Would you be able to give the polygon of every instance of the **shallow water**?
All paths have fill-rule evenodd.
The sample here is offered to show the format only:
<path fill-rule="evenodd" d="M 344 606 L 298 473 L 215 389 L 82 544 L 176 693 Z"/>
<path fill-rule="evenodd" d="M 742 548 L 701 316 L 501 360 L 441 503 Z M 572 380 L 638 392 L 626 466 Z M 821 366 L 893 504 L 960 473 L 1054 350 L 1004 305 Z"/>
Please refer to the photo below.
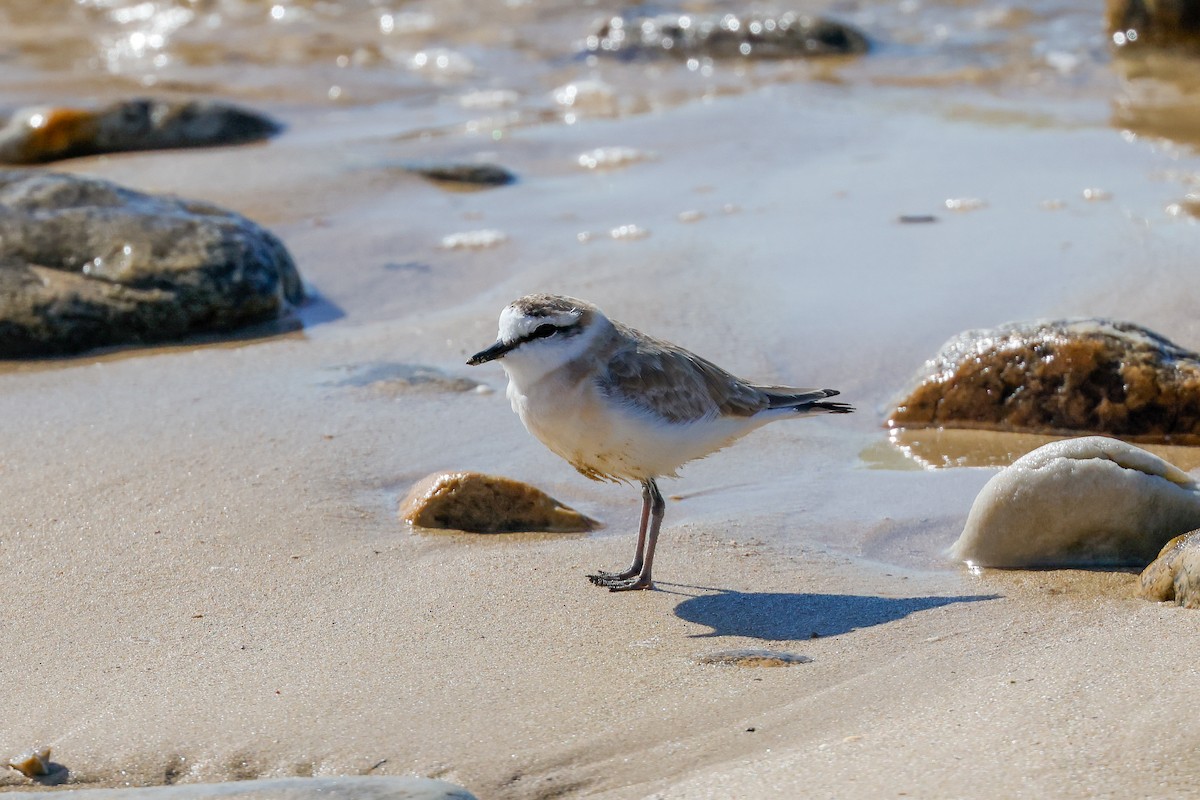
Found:
<path fill-rule="evenodd" d="M 1190 290 L 1196 229 L 1188 197 L 1200 180 L 1189 121 L 1177 113 L 1198 85 L 1186 60 L 1114 52 L 1095 4 L 1079 2 L 839 2 L 817 10 L 861 28 L 875 45 L 868 56 L 804 60 L 621 60 L 582 55 L 584 38 L 619 7 L 569 2 L 301 2 L 88 0 L 50 3 L 20 0 L 0 9 L 0 53 L 6 72 L 0 106 L 82 103 L 143 93 L 218 96 L 255 106 L 286 121 L 288 132 L 267 144 L 222 150 L 135 154 L 74 160 L 53 167 L 220 202 L 269 225 L 286 240 L 317 299 L 297 313 L 305 328 L 284 341 L 308 354 L 291 367 L 275 366 L 271 339 L 238 342 L 231 351 L 290 388 L 295 403 L 320 408 L 333 370 L 369 363 L 405 364 L 503 387 L 498 368 L 467 369 L 461 361 L 493 337 L 496 312 L 512 297 L 533 290 L 562 291 L 595 300 L 618 318 L 696 350 L 750 378 L 839 388 L 860 411 L 851 418 L 773 427 L 684 472 L 667 525 L 710 527 L 784 548 L 818 547 L 918 568 L 936 567 L 990 470 L 968 469 L 937 476 L 905 472 L 912 466 L 996 467 L 1033 442 L 959 453 L 951 436 L 894 444 L 880 425 L 890 403 L 941 342 L 964 329 L 1041 316 L 1112 315 L 1144 324 L 1192 348 L 1200 341 Z M 406 430 L 404 478 L 441 468 L 476 468 L 527 477 L 623 533 L 636 512 L 636 491 L 585 483 L 526 436 L 498 392 L 450 401 L 401 393 L 378 399 L 426 416 L 470 403 L 472 422 Z M 87 365 L 119 361 L 171 391 L 222 366 L 206 344 L 197 362 L 178 348 L 52 363 L 64 410 L 90 392 Z M 498 163 L 519 176 L 514 186 L 454 193 L 410 173 L 407 166 L 451 161 Z M 399 475 L 377 475 L 351 487 L 390 536 L 388 509 Z M 688 14 L 741 11 L 734 3 L 687 3 Z M 13 380 L 44 365 L 22 365 Z"/>

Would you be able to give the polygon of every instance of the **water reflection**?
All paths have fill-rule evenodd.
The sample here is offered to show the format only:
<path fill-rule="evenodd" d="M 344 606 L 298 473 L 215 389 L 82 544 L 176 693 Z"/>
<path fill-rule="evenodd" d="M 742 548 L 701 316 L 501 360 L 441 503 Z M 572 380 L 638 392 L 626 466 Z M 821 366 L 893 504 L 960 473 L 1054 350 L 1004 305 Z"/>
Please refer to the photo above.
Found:
<path fill-rule="evenodd" d="M 1070 437 L 1022 433 L 940 428 L 899 428 L 888 431 L 887 440 L 878 442 L 865 449 L 860 456 L 869 468 L 911 470 L 959 467 L 1003 467 L 1035 449 L 1051 442 Z M 1144 449 L 1185 470 L 1200 469 L 1200 447 L 1173 446 L 1137 443 Z"/>

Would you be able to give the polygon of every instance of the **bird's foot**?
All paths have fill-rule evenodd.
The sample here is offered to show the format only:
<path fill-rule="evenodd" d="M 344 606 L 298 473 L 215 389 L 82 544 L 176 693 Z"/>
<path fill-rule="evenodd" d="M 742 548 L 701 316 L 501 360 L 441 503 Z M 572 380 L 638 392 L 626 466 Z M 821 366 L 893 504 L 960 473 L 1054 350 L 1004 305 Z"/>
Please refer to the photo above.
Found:
<path fill-rule="evenodd" d="M 641 570 L 641 564 L 636 564 L 621 572 L 611 572 L 604 570 L 598 570 L 593 574 L 586 575 L 594 584 L 601 585 L 607 585 L 605 582 L 614 580 L 623 581 L 638 575 Z"/>
<path fill-rule="evenodd" d="M 612 573 L 601 572 L 597 574 L 588 575 L 589 580 L 595 585 L 605 587 L 612 591 L 623 591 L 647 589 L 653 589 L 653 584 L 649 575 L 645 575 Z"/>

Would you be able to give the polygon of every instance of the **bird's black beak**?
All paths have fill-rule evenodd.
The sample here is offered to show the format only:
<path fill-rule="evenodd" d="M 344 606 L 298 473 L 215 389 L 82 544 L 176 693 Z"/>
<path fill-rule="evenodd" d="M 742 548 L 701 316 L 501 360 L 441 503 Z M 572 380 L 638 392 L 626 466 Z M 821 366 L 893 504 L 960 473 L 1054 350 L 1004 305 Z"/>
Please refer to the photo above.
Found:
<path fill-rule="evenodd" d="M 466 363 L 472 366 L 478 365 L 502 358 L 506 354 L 516 347 L 518 343 L 507 343 L 502 341 L 498 341 L 488 348 L 473 355 Z"/>

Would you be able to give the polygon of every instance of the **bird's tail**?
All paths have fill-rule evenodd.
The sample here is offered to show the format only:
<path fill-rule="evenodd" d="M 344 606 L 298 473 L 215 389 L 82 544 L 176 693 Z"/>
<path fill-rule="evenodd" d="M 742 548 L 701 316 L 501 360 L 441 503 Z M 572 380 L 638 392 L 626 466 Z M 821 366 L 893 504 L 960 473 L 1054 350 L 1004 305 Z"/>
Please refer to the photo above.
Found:
<path fill-rule="evenodd" d="M 819 413 L 851 413 L 855 411 L 854 407 L 848 404 L 839 402 L 828 402 L 824 399 L 840 394 L 839 390 L 827 389 L 808 389 L 800 390 L 783 387 L 762 387 L 767 395 L 770 409 L 791 409 L 800 414 Z"/>

